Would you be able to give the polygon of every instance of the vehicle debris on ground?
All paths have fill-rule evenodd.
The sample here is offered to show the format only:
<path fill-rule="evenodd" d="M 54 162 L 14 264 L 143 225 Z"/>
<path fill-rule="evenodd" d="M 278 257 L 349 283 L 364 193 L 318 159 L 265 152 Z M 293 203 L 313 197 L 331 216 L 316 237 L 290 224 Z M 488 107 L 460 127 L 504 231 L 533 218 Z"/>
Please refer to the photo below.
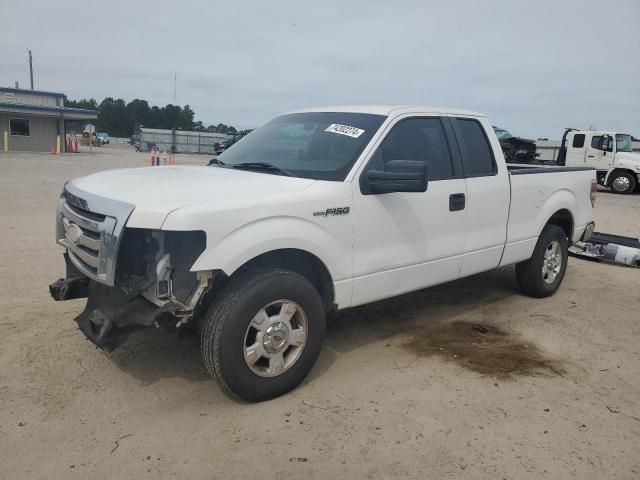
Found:
<path fill-rule="evenodd" d="M 570 254 L 592 260 L 608 262 L 633 267 L 640 267 L 640 239 L 603 233 L 594 232 L 588 242 L 577 242 L 569 248 Z"/>

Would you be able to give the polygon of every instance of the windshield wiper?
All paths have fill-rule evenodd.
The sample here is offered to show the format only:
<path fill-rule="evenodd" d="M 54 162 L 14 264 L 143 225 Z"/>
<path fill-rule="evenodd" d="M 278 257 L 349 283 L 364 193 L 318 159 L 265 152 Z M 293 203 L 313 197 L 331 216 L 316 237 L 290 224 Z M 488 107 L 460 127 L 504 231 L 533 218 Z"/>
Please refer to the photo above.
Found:
<path fill-rule="evenodd" d="M 222 166 L 226 164 L 220 160 L 217 159 L 217 158 L 213 158 L 208 162 L 207 166 L 215 165 L 219 165 Z"/>
<path fill-rule="evenodd" d="M 288 176 L 295 176 L 289 172 L 282 169 L 272 164 L 265 162 L 245 162 L 229 166 L 235 169 L 258 170 L 267 170 L 277 174 Z"/>

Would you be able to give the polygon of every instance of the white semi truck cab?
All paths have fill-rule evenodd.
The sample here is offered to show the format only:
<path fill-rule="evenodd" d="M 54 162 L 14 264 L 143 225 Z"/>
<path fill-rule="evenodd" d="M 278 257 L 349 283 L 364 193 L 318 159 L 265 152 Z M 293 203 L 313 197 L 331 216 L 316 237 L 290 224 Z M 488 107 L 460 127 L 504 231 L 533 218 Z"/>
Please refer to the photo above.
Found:
<path fill-rule="evenodd" d="M 632 138 L 631 134 L 609 131 L 586 131 L 575 129 L 567 129 L 564 134 L 558 159 L 558 165 L 575 166 L 589 166 L 596 169 L 598 184 L 609 188 L 612 192 L 620 194 L 629 194 L 634 192 L 640 182 L 640 153 L 632 151 Z"/>
<path fill-rule="evenodd" d="M 66 276 L 49 286 L 55 300 L 87 298 L 86 308 L 75 319 L 83 333 L 94 343 L 110 351 L 124 341 L 131 331 L 164 324 L 173 328 L 193 324 L 201 334 L 201 352 L 206 368 L 226 390 L 243 399 L 255 401 L 279 396 L 299 384 L 311 369 L 322 347 L 326 313 L 372 302 L 515 263 L 516 277 L 522 292 L 537 297 L 547 297 L 558 289 L 566 269 L 568 244 L 591 237 L 596 187 L 595 172 L 591 167 L 508 167 L 491 123 L 480 113 L 438 108 L 375 105 L 311 109 L 278 116 L 235 144 L 207 166 L 174 166 L 113 170 L 73 180 L 65 184 L 58 204 L 56 238 L 65 253 Z"/>

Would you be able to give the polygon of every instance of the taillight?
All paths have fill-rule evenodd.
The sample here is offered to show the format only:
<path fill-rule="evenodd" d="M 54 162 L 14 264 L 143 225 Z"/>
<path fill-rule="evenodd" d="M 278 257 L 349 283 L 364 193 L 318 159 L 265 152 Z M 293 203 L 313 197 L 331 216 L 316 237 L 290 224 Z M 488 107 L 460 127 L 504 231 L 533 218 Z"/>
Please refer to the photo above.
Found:
<path fill-rule="evenodd" d="M 593 207 L 595 207 L 596 198 L 597 190 L 597 181 L 594 179 L 591 180 L 590 198 L 592 206 Z"/>

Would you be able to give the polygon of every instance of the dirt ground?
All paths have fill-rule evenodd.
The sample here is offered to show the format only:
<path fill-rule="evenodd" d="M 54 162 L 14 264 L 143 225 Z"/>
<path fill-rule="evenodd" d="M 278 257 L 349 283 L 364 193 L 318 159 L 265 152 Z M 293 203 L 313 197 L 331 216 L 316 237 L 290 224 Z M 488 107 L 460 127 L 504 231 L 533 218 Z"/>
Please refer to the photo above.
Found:
<path fill-rule="evenodd" d="M 304 478 L 541 479 L 640 479 L 640 270 L 571 258 L 563 286 L 553 298 L 538 300 L 519 295 L 510 267 L 342 313 L 331 324 L 319 362 L 304 384 L 288 395 L 262 404 L 242 404 L 225 396 L 201 365 L 197 338 L 173 336 L 155 329 L 131 337 L 128 344 L 110 355 L 96 348 L 81 335 L 72 319 L 83 307 L 83 301 L 55 302 L 49 297 L 48 284 L 63 275 L 62 251 L 54 242 L 54 219 L 57 199 L 65 180 L 99 170 L 147 165 L 149 157 L 121 145 L 110 145 L 90 155 L 0 154 L 0 328 L 0 479 L 103 478 Z M 596 218 L 599 231 L 640 237 L 640 195 L 623 196 L 601 193 L 597 199 Z M 207 157 L 177 156 L 177 163 L 206 163 Z"/>

